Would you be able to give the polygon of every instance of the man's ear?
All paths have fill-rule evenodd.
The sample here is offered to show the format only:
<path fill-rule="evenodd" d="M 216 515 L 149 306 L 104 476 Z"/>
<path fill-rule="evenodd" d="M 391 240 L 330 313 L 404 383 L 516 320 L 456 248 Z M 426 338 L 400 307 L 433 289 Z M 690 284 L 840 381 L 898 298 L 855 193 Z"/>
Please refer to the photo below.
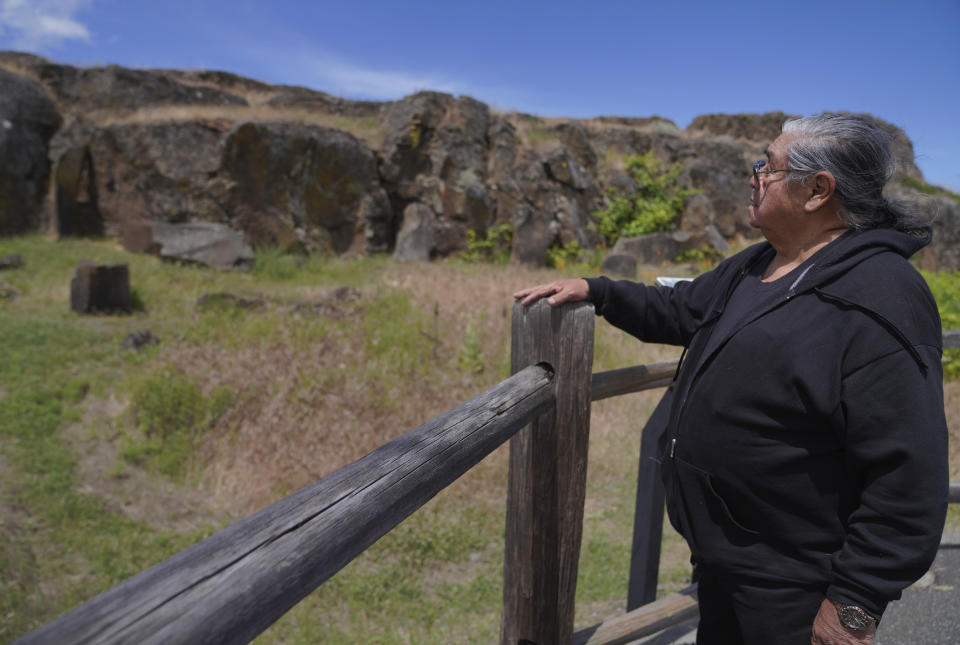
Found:
<path fill-rule="evenodd" d="M 804 183 L 808 190 L 804 210 L 809 213 L 819 210 L 832 200 L 835 194 L 836 183 L 835 179 L 831 173 L 827 171 L 821 171 L 807 179 Z"/>

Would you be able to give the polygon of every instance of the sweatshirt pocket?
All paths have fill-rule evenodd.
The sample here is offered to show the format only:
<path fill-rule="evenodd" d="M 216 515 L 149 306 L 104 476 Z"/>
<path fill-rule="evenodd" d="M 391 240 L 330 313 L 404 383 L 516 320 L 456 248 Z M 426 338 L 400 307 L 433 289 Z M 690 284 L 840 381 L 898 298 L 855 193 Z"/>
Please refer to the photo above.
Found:
<path fill-rule="evenodd" d="M 682 489 L 691 523 L 694 527 L 694 531 L 706 535 L 714 532 L 702 524 L 706 520 L 714 531 L 718 528 L 726 529 L 730 527 L 749 536 L 760 536 L 760 531 L 751 528 L 732 512 L 730 505 L 718 489 L 719 487 L 714 477 L 709 473 L 677 457 L 677 479 Z M 731 537 L 725 529 L 727 537 Z"/>

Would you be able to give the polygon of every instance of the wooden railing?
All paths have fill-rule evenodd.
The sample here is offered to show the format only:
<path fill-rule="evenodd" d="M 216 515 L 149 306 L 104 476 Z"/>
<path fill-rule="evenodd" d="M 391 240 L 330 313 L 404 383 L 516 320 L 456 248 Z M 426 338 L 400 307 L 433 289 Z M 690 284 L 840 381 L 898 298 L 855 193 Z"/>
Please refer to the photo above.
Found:
<path fill-rule="evenodd" d="M 591 401 L 670 384 L 677 364 L 671 361 L 592 374 L 594 319 L 593 307 L 583 303 L 553 309 L 542 301 L 528 307 L 514 306 L 511 346 L 512 376 L 482 394 L 390 442 L 357 461 L 125 581 L 20 639 L 17 644 L 50 643 L 233 643 L 250 641 L 308 594 L 504 442 L 511 438 L 501 630 L 501 644 L 621 643 L 651 634 L 698 614 L 694 587 L 655 602 L 664 495 L 653 459 L 656 439 L 664 421 L 669 395 L 657 406 L 642 434 L 634 539 L 627 604 L 629 614 L 573 634 L 574 601 L 583 517 Z M 960 330 L 943 332 L 945 347 L 960 347 Z M 951 484 L 951 502 L 960 502 L 960 484 Z"/>

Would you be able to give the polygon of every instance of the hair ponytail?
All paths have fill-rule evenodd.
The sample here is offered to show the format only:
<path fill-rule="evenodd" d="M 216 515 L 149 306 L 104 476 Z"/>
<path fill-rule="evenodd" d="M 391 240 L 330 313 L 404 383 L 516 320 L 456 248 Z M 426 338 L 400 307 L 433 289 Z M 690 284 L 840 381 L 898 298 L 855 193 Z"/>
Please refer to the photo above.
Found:
<path fill-rule="evenodd" d="M 842 216 L 846 224 L 854 229 L 885 228 L 912 230 L 928 225 L 927 218 L 903 202 L 886 198 L 883 194 L 884 188 L 896 172 L 897 162 L 891 150 L 888 135 L 870 119 L 854 115 L 826 113 L 785 122 L 783 132 L 793 135 L 787 150 L 788 167 L 795 171 L 790 176 L 792 180 L 801 181 L 811 175 L 824 170 L 833 174 L 836 184 L 835 193 L 843 208 Z"/>

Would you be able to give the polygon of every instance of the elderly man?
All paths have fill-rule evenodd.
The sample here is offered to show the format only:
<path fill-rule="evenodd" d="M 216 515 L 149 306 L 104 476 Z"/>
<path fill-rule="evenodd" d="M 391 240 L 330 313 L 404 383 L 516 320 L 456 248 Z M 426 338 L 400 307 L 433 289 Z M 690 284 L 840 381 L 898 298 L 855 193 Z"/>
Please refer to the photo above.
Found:
<path fill-rule="evenodd" d="M 749 219 L 767 240 L 726 260 L 713 271 L 670 289 L 604 278 L 559 280 L 515 293 L 526 305 L 543 296 L 552 305 L 587 299 L 611 323 L 645 341 L 684 346 L 670 418 L 660 444 L 669 518 L 690 545 L 700 600 L 699 644 L 871 644 L 885 606 L 927 570 L 935 555 L 946 512 L 948 484 L 947 435 L 942 396 L 941 329 L 935 300 L 908 258 L 930 241 L 930 228 L 881 193 L 896 168 L 885 133 L 865 118 L 825 113 L 789 122 L 752 171 Z"/>

